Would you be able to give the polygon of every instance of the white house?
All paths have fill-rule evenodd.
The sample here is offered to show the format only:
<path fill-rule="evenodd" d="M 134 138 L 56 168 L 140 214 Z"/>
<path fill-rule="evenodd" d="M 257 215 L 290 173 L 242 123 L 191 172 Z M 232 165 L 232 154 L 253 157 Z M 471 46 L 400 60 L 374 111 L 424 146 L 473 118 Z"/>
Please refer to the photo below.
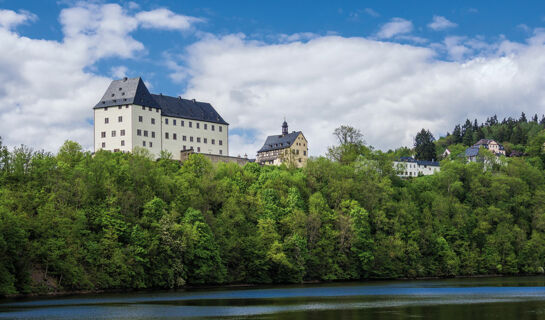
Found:
<path fill-rule="evenodd" d="M 439 162 L 433 161 L 416 160 L 411 157 L 401 157 L 400 159 L 394 162 L 394 168 L 398 170 L 398 176 L 405 178 L 410 177 L 416 177 L 420 175 L 430 175 L 440 171 L 440 166 Z"/>
<path fill-rule="evenodd" d="M 192 149 L 198 153 L 203 153 L 217 155 L 228 155 L 228 124 L 209 103 L 201 102 L 163 95 L 150 94 L 144 83 L 140 77 L 130 79 L 126 77 L 120 80 L 113 80 L 102 98 L 94 108 L 94 151 L 103 150 L 130 152 L 136 147 L 147 148 L 157 159 L 162 151 L 166 151 L 177 157 L 182 150 Z"/>
<path fill-rule="evenodd" d="M 468 162 L 473 162 L 482 161 L 482 157 L 478 155 L 481 148 L 488 150 L 498 157 L 501 156 L 505 156 L 505 151 L 504 147 L 500 144 L 493 140 L 487 139 L 480 139 L 477 143 L 470 147 L 465 150 L 465 156 Z"/>

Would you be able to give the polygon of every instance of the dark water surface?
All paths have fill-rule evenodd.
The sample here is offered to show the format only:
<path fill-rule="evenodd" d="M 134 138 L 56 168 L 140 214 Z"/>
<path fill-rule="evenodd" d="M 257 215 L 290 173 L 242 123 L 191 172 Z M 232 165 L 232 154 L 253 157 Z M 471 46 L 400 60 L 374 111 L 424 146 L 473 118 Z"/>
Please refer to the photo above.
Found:
<path fill-rule="evenodd" d="M 489 278 L 410 281 L 377 281 L 373 282 L 242 288 L 186 290 L 182 291 L 84 295 L 58 298 L 0 300 L 0 319 L 175 319 L 186 318 L 201 319 L 214 318 L 237 319 L 389 319 L 490 319 L 545 319 L 545 277 L 521 277 L 517 278 Z"/>

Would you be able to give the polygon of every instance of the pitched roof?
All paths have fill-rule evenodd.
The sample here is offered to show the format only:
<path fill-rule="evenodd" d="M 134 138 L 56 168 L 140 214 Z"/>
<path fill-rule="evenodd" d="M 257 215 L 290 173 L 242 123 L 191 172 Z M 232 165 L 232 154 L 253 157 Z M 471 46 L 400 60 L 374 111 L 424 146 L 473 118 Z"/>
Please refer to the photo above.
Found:
<path fill-rule="evenodd" d="M 479 141 L 474 144 L 474 146 L 483 145 L 487 145 L 491 143 L 491 142 L 495 142 L 494 140 L 488 139 L 480 139 Z"/>
<path fill-rule="evenodd" d="M 274 135 L 268 136 L 262 148 L 257 153 L 282 149 L 290 147 L 294 143 L 296 139 L 302 132 L 300 131 L 294 131 L 285 135 Z"/>
<path fill-rule="evenodd" d="M 465 151 L 465 156 L 468 157 L 473 157 L 478 155 L 480 147 L 478 146 L 474 146 L 467 148 Z"/>
<path fill-rule="evenodd" d="M 417 163 L 418 165 L 433 166 L 440 166 L 440 163 L 436 161 L 418 160 L 417 160 L 412 157 L 400 157 L 398 161 L 401 162 L 406 162 Z"/>
<path fill-rule="evenodd" d="M 112 81 L 101 100 L 95 105 L 94 109 L 115 106 L 131 104 L 135 104 L 148 107 L 159 108 L 158 104 L 152 97 L 144 83 L 140 77 L 130 79 L 126 77 L 120 80 L 116 80 Z"/>
<path fill-rule="evenodd" d="M 200 102 L 193 100 L 182 99 L 181 97 L 175 97 L 153 94 L 151 95 L 160 106 L 163 116 L 177 117 L 223 124 L 228 124 L 215 110 L 210 103 Z"/>
<path fill-rule="evenodd" d="M 167 116 L 198 120 L 229 125 L 209 103 L 201 102 L 190 100 L 162 95 L 151 94 L 140 77 L 136 78 L 126 78 L 112 81 L 101 100 L 95 105 L 94 109 L 123 105 L 132 104 L 148 107 L 159 108 L 163 116 Z"/>

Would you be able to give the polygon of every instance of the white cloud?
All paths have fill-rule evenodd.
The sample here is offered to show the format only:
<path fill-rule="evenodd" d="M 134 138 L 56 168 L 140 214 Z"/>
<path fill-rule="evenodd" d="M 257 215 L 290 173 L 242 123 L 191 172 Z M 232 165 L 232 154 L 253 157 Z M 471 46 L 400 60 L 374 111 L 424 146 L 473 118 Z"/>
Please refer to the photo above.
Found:
<path fill-rule="evenodd" d="M 136 14 L 136 18 L 143 28 L 150 28 L 170 30 L 177 30 L 181 31 L 188 30 L 195 23 L 204 21 L 203 19 L 182 15 L 177 14 L 165 8 L 161 8 L 150 11 L 143 11 Z"/>
<path fill-rule="evenodd" d="M 383 25 L 377 33 L 377 38 L 388 39 L 398 35 L 410 33 L 413 29 L 413 25 L 411 21 L 400 18 L 392 18 L 389 22 Z"/>
<path fill-rule="evenodd" d="M 371 8 L 366 8 L 365 7 L 364 12 L 373 17 L 379 17 L 380 15 L 379 13 Z"/>
<path fill-rule="evenodd" d="M 453 126 L 469 117 L 483 120 L 494 114 L 500 116 L 515 116 L 524 110 L 527 114 L 542 113 L 545 108 L 545 48 L 542 33 L 538 33 L 526 44 L 514 43 L 504 40 L 483 49 L 481 39 L 451 39 L 451 46 L 462 46 L 474 54 L 460 61 L 441 61 L 435 49 L 360 38 L 346 38 L 334 36 L 321 37 L 305 42 L 270 44 L 247 40 L 243 35 L 231 35 L 203 40 L 190 47 L 184 62 L 189 78 L 189 88 L 183 96 L 211 102 L 231 125 L 231 132 L 239 129 L 254 130 L 256 139 L 251 136 L 238 135 L 230 140 L 230 154 L 254 154 L 267 135 L 279 133 L 282 120 L 286 115 L 291 130 L 302 130 L 309 141 L 311 155 L 325 154 L 328 146 L 335 143 L 331 132 L 342 123 L 362 129 L 368 143 L 382 149 L 412 145 L 414 135 L 422 128 L 429 128 L 437 136 L 451 130 Z"/>
<path fill-rule="evenodd" d="M 456 23 L 452 22 L 444 17 L 435 15 L 433 18 L 432 22 L 431 22 L 426 26 L 431 29 L 436 31 L 443 30 L 456 27 L 457 25 Z"/>
<path fill-rule="evenodd" d="M 86 148 L 92 148 L 93 138 L 92 130 L 93 106 L 107 87 L 111 79 L 91 73 L 97 61 L 108 57 L 125 58 L 135 58 L 145 53 L 145 46 L 131 36 L 144 23 L 135 18 L 135 14 L 127 11 L 117 4 L 103 4 L 83 3 L 61 11 L 59 19 L 63 32 L 63 39 L 58 41 L 34 39 L 20 35 L 10 29 L 19 24 L 34 20 L 35 16 L 26 12 L 15 13 L 4 10 L 0 11 L 0 80 L 0 134 L 3 143 L 12 146 L 22 144 L 54 152 L 67 139 L 78 141 Z M 124 66 L 111 70 L 115 77 L 127 72 Z"/>
<path fill-rule="evenodd" d="M 114 66 L 116 67 L 112 67 L 110 71 L 111 76 L 115 79 L 120 79 L 127 76 L 128 68 L 125 66 Z"/>
<path fill-rule="evenodd" d="M 0 9 L 0 28 L 11 29 L 21 24 L 22 24 L 34 21 L 37 19 L 37 16 L 27 11 L 21 11 L 18 13 L 14 11 L 10 10 L 6 10 Z"/>

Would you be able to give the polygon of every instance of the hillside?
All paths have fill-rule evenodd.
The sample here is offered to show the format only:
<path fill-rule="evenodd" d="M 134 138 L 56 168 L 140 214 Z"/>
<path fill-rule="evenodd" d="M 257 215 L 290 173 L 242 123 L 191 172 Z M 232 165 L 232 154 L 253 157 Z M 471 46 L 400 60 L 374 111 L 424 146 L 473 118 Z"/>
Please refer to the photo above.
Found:
<path fill-rule="evenodd" d="M 528 156 L 504 158 L 504 164 L 484 170 L 482 164 L 443 160 L 439 174 L 408 180 L 398 178 L 392 168 L 393 153 L 387 154 L 348 140 L 330 150 L 329 156 L 310 159 L 306 168 L 264 167 L 251 163 L 242 167 L 232 164 L 213 165 L 200 155 L 194 155 L 182 165 L 167 159 L 152 161 L 143 153 L 83 152 L 77 143 L 67 141 L 56 155 L 21 148 L 11 151 L 0 145 L 0 294 L 73 290 L 175 288 L 186 285 L 240 283 L 296 283 L 308 280 L 359 280 L 363 279 L 494 274 L 520 274 L 543 273 L 545 264 L 545 173 L 543 169 L 545 133 L 532 131 L 536 124 L 528 122 L 527 144 L 517 143 Z M 436 143 L 450 142 L 450 135 Z M 515 128 L 526 126 L 520 122 Z"/>

